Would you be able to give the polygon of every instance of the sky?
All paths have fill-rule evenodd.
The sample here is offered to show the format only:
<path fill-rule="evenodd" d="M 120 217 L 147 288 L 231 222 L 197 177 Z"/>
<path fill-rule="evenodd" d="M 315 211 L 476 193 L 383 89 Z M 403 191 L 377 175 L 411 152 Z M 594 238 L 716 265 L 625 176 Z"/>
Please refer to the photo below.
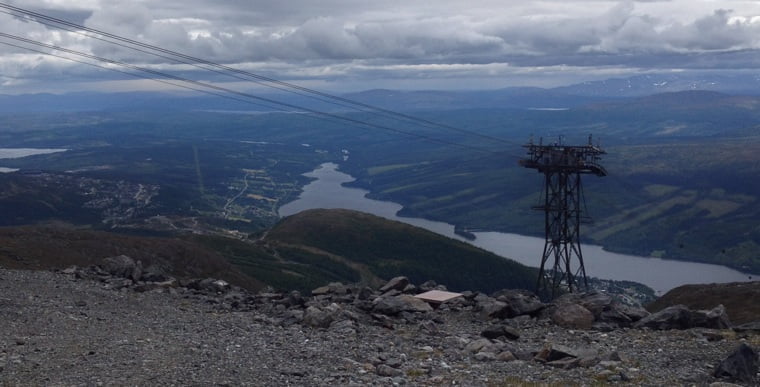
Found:
<path fill-rule="evenodd" d="M 573 1 L 479 0 L 265 0 L 0 0 L 0 4 L 12 5 L 215 62 L 308 87 L 331 91 L 355 91 L 376 88 L 399 89 L 488 89 L 522 86 L 554 87 L 581 82 L 650 73 L 689 72 L 752 72 L 760 69 L 760 1 L 722 0 Z M 0 44 L 0 95 L 35 92 L 164 90 L 170 86 L 155 82 L 137 80 L 125 75 Z M 0 32 L 235 88 L 248 88 L 252 86 L 91 39 L 76 33 L 59 30 L 0 12 Z M 0 43 L 26 44 L 1 36 Z"/>

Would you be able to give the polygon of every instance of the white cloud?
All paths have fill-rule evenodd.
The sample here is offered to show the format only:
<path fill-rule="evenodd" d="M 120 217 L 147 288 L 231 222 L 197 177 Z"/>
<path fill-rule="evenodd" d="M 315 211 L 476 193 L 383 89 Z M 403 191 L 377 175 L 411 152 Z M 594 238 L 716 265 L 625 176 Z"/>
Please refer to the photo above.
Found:
<path fill-rule="evenodd" d="M 612 1 L 596 0 L 574 1 L 546 0 L 542 1 L 492 0 L 418 2 L 405 0 L 350 1 L 334 0 L 245 1 L 173 0 L 55 0 L 15 1 L 15 5 L 58 16 L 71 16 L 92 27 L 225 64 L 255 68 L 269 76 L 303 80 L 312 77 L 335 85 L 342 81 L 360 84 L 362 79 L 463 79 L 493 79 L 499 82 L 504 74 L 540 73 L 566 81 L 571 73 L 586 77 L 615 69 L 647 71 L 686 68 L 745 68 L 756 65 L 760 43 L 760 1 Z M 169 69 L 165 59 L 156 58 L 70 33 L 56 32 L 49 28 L 0 14 L 0 32 L 12 33 L 121 60 Z M 46 66 L 30 66 L 4 57 L 2 70 L 15 77 L 53 77 L 55 68 L 70 70 L 73 66 L 54 59 Z M 19 53 L 17 49 L 0 45 L 0 53 Z M 566 71 L 546 71 L 561 68 Z"/>

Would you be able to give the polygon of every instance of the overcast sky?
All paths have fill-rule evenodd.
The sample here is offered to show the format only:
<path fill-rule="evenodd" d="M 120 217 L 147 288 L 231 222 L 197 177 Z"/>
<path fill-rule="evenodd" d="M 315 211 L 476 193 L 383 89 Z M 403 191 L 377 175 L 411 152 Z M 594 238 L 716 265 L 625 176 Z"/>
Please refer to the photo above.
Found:
<path fill-rule="evenodd" d="M 557 86 L 578 82 L 651 72 L 760 70 L 760 1 L 720 0 L 626 1 L 424 0 L 35 0 L 0 0 L 0 2 L 28 9 L 198 57 L 323 90 L 342 91 L 375 88 L 418 89 L 503 88 L 513 86 Z M 0 44 L 0 93 L 97 89 L 120 90 L 167 87 L 159 83 L 126 81 L 129 77 Z M 5 14 L 0 14 L 0 31 L 111 58 L 169 71 L 183 70 L 153 58 Z M 222 82 L 211 74 L 199 74 L 185 70 L 181 75 Z M 19 43 L 0 36 L 0 42 Z"/>

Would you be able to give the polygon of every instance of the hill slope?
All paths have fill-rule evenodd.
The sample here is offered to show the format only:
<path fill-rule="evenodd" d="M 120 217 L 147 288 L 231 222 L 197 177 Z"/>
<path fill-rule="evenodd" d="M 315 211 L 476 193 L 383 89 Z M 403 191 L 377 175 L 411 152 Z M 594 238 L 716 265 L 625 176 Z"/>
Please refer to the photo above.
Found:
<path fill-rule="evenodd" d="M 265 241 L 276 248 L 289 247 L 303 251 L 322 252 L 323 257 L 336 256 L 362 266 L 378 277 L 385 278 L 401 275 L 409 277 L 412 282 L 420 283 L 431 279 L 457 290 L 469 289 L 489 292 L 505 288 L 521 288 L 532 289 L 537 275 L 536 270 L 464 243 L 413 226 L 364 213 L 347 210 L 328 210 L 318 209 L 306 211 L 284 219 L 267 234 Z"/>
<path fill-rule="evenodd" d="M 695 285 L 686 285 L 675 288 L 647 306 L 648 311 L 655 312 L 673 305 L 682 304 L 692 309 L 710 309 L 719 304 L 723 304 L 733 324 L 739 324 L 756 321 L 760 321 L 760 304 L 756 301 L 760 299 L 760 281 L 746 282 L 719 284 Z"/>
<path fill-rule="evenodd" d="M 258 241 L 234 239 L 217 235 L 190 235 L 175 237 L 138 236 L 57 226 L 31 226 L 0 229 L 0 267 L 14 269 L 61 269 L 72 265 L 85 266 L 98 264 L 106 257 L 124 254 L 141 261 L 145 267 L 154 264 L 161 266 L 170 274 L 177 277 L 215 277 L 252 290 L 270 286 L 278 289 L 308 291 L 331 282 L 355 283 L 376 286 L 395 276 L 405 275 L 418 284 L 431 279 L 457 290 L 475 290 L 490 292 L 505 288 L 532 288 L 537 274 L 535 270 L 463 243 L 411 226 L 362 213 L 344 210 L 311 210 L 284 219 Z"/>

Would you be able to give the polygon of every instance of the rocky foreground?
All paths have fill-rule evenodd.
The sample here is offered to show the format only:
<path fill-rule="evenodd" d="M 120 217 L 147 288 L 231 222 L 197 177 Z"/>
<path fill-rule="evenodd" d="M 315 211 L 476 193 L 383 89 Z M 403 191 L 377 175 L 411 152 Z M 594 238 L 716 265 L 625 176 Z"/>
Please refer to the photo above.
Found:
<path fill-rule="evenodd" d="M 126 257 L 115 257 L 100 267 L 72 268 L 59 272 L 0 270 L 0 385 L 455 385 L 478 386 L 523 385 L 706 385 L 729 382 L 741 385 L 758 385 L 758 353 L 760 339 L 758 323 L 733 327 L 721 306 L 707 312 L 674 306 L 654 315 L 600 292 L 565 296 L 551 304 L 543 304 L 530 292 L 507 290 L 489 296 L 472 291 L 436 306 L 412 295 L 444 287 L 431 283 L 414 286 L 403 278 L 396 278 L 379 290 L 333 283 L 307 295 L 266 291 L 254 295 L 219 280 L 177 280 L 160 273 L 143 271 Z"/>

